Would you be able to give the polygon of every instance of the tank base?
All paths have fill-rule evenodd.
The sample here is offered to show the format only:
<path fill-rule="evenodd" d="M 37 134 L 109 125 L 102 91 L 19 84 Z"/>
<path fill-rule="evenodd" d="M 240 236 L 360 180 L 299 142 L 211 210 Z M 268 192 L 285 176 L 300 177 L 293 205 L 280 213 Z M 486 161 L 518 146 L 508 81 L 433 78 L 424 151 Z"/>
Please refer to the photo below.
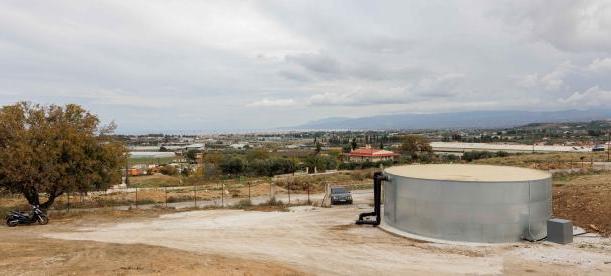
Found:
<path fill-rule="evenodd" d="M 519 243 L 521 242 L 498 243 L 487 243 L 467 242 L 438 239 L 427 237 L 406 232 L 393 227 L 387 224 L 382 220 L 381 224 L 377 227 L 388 233 L 396 236 L 418 241 L 432 243 L 452 245 L 471 246 L 475 247 L 504 246 L 510 245 Z"/>

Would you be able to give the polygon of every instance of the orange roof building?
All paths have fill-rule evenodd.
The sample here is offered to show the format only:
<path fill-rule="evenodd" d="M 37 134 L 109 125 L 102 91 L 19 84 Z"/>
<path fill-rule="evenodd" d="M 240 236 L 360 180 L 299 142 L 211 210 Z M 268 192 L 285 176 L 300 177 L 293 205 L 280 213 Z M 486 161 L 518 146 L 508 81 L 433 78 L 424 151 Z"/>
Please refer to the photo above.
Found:
<path fill-rule="evenodd" d="M 351 151 L 348 155 L 351 162 L 367 162 L 365 161 L 374 162 L 392 160 L 399 154 L 393 153 L 395 152 L 379 149 L 374 149 L 369 146 L 357 149 Z"/>

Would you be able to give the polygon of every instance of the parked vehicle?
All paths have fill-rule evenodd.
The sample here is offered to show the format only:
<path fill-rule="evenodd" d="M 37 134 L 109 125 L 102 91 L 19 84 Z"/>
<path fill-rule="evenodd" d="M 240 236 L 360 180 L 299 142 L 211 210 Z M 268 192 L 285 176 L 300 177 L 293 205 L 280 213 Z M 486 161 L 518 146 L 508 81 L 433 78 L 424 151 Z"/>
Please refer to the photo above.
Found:
<path fill-rule="evenodd" d="M 346 188 L 340 187 L 334 187 L 336 188 L 331 188 L 331 204 L 333 205 L 341 203 L 352 204 L 353 202 L 352 196 L 350 190 L 349 192 Z"/>
<path fill-rule="evenodd" d="M 39 223 L 40 225 L 44 225 L 48 223 L 48 217 L 37 205 L 33 206 L 32 205 L 32 209 L 30 213 L 26 213 L 14 211 L 12 211 L 7 215 L 6 220 L 6 224 L 10 227 L 14 227 L 20 224 L 26 224 Z"/>

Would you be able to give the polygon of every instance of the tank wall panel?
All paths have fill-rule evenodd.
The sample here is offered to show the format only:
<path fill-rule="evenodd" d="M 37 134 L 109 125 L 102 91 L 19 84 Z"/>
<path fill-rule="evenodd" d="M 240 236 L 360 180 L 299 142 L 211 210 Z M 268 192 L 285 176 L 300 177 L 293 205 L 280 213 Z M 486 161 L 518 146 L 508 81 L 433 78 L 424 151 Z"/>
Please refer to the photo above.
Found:
<path fill-rule="evenodd" d="M 391 180 L 384 183 L 384 222 L 393 227 L 406 232 L 433 238 L 457 241 L 498 243 L 519 241 L 524 237 L 539 239 L 546 236 L 546 220 L 551 217 L 551 179 L 515 182 L 481 182 L 425 180 L 387 174 Z"/>

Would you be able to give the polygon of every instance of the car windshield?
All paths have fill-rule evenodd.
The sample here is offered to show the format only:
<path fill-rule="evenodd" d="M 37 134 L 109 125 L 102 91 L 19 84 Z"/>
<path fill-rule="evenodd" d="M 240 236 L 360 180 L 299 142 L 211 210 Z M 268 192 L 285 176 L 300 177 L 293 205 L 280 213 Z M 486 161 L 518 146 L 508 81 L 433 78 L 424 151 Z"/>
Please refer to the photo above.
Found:
<path fill-rule="evenodd" d="M 332 188 L 332 193 L 335 194 L 347 193 L 348 191 L 344 188 Z"/>

